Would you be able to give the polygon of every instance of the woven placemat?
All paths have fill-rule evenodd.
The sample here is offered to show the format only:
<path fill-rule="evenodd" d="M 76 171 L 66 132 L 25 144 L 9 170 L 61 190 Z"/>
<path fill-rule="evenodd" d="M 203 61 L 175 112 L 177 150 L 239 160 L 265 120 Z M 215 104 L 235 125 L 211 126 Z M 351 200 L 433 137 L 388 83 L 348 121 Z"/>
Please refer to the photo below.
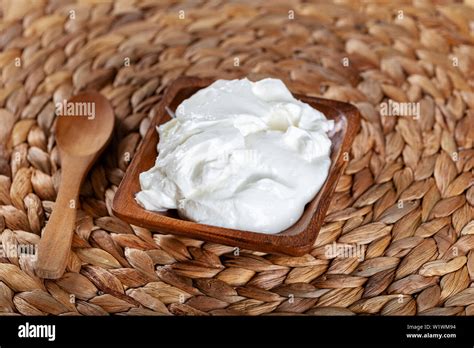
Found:
<path fill-rule="evenodd" d="M 111 314 L 138 315 L 229 315 L 292 314 L 333 315 L 373 314 L 390 315 L 474 315 L 474 179 L 474 95 L 472 90 L 474 66 L 473 25 L 474 3 L 435 5 L 428 1 L 359 4 L 356 0 L 338 4 L 273 1 L 228 3 L 224 1 L 78 1 L 4 0 L 0 28 L 0 228 L 3 251 L 0 261 L 0 312 L 8 314 L 102 315 Z M 148 128 L 164 89 L 174 79 L 183 75 L 235 78 L 245 76 L 256 78 L 272 76 L 283 79 L 293 91 L 355 103 L 362 115 L 361 130 L 354 142 L 323 227 L 311 253 L 299 258 L 265 254 L 173 236 L 167 236 L 125 223 L 112 215 L 110 202 L 141 139 Z M 57 281 L 39 279 L 34 273 L 34 258 L 26 251 L 35 245 L 52 209 L 60 179 L 60 163 L 53 133 L 55 104 L 84 89 L 98 89 L 111 100 L 118 120 L 111 146 L 93 168 L 81 191 L 81 203 L 71 256 L 65 276 Z M 411 116 L 381 116 L 381 107 L 411 106 L 414 102 Z"/>

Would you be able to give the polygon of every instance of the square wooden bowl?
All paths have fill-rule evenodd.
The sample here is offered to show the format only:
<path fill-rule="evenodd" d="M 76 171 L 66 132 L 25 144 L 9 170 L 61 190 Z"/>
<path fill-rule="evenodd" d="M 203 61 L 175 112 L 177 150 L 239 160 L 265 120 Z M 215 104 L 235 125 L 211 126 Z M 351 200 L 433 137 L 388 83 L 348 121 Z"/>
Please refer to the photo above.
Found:
<path fill-rule="evenodd" d="M 211 84 L 215 80 L 189 77 L 182 77 L 173 82 L 165 93 L 160 103 L 155 117 L 148 131 L 125 174 L 113 201 L 113 210 L 116 216 L 132 224 L 167 234 L 174 234 L 207 241 L 243 248 L 266 252 L 301 256 L 310 250 L 315 241 L 323 221 L 338 180 L 342 172 L 344 163 L 344 153 L 349 152 L 351 144 L 360 127 L 360 118 L 358 110 L 352 105 L 342 102 L 298 95 L 294 96 L 325 114 L 326 118 L 335 120 L 335 132 L 330 136 L 332 141 L 331 156 L 332 161 L 327 180 L 313 200 L 306 205 L 304 212 L 300 219 L 288 229 L 277 234 L 265 234 L 212 226 L 181 219 L 175 210 L 164 212 L 154 212 L 145 210 L 135 201 L 135 194 L 140 191 L 139 174 L 149 169 L 154 165 L 157 154 L 157 145 L 159 138 L 155 127 L 171 119 L 165 109 L 166 105 L 174 112 L 178 105 L 197 91 Z"/>

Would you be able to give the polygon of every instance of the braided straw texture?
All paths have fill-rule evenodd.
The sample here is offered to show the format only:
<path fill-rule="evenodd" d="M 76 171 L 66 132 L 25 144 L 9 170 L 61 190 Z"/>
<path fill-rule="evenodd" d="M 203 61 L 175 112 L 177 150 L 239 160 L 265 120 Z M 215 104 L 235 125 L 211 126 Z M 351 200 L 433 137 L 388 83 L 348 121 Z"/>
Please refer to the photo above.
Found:
<path fill-rule="evenodd" d="M 145 0 L 115 2 L 87 0 L 79 1 L 3 0 L 0 29 L 0 239 L 4 252 L 0 258 L 0 312 L 7 314 L 38 315 L 262 315 L 350 315 L 361 314 L 396 315 L 474 315 L 474 149 L 473 38 L 474 2 L 459 4 L 423 2 L 361 3 L 346 0 L 338 4 L 256 0 L 234 3 L 219 1 L 193 1 L 186 3 Z M 355 103 L 362 115 L 361 129 L 355 140 L 322 229 L 311 253 L 301 257 L 277 256 L 162 234 L 127 224 L 112 215 L 111 202 L 128 164 L 149 125 L 166 85 L 181 75 L 224 78 L 273 76 L 283 79 L 293 91 Z M 98 89 L 112 102 L 118 120 L 112 144 L 94 167 L 83 186 L 73 246 L 66 274 L 57 281 L 36 278 L 33 257 L 13 251 L 37 244 L 56 197 L 61 169 L 53 132 L 55 104 L 84 89 Z M 402 103 L 415 102 L 420 108 L 420 118 L 380 116 L 380 106 L 389 100 Z"/>

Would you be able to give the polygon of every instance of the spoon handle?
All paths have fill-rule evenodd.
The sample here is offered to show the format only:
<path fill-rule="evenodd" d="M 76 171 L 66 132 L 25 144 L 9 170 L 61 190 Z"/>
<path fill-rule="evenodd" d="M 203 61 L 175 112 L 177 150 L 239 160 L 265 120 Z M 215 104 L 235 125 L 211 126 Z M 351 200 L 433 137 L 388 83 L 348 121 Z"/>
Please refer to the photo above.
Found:
<path fill-rule="evenodd" d="M 76 207 L 78 204 L 78 196 L 84 171 L 80 161 L 76 161 L 63 157 L 65 160 L 62 167 L 61 182 L 57 198 L 51 215 L 41 237 L 38 248 L 38 257 L 36 263 L 36 273 L 39 277 L 51 279 L 56 279 L 61 277 L 67 265 L 70 249 L 76 221 Z"/>

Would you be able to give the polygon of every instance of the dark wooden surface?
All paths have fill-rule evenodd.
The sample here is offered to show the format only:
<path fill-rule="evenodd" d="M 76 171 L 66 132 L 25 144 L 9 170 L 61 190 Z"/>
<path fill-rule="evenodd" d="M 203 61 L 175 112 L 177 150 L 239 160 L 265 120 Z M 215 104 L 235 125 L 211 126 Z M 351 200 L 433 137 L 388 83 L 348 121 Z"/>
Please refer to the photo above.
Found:
<path fill-rule="evenodd" d="M 202 224 L 181 219 L 174 210 L 162 213 L 148 211 L 142 208 L 135 200 L 135 194 L 140 191 L 139 174 L 151 168 L 154 164 L 157 154 L 158 135 L 154 126 L 167 122 L 170 118 L 165 111 L 165 106 L 169 106 L 174 111 L 179 104 L 198 90 L 209 85 L 214 80 L 189 77 L 183 77 L 178 79 L 169 87 L 160 103 L 155 118 L 125 174 L 113 201 L 113 210 L 116 216 L 132 224 L 167 234 L 174 234 L 253 250 L 299 256 L 309 251 L 314 243 L 322 224 L 333 193 L 345 163 L 344 152 L 349 153 L 352 142 L 360 127 L 360 118 L 358 110 L 350 104 L 331 100 L 295 95 L 299 99 L 309 104 L 325 114 L 328 119 L 333 119 L 338 130 L 331 137 L 332 144 L 331 153 L 331 165 L 328 178 L 314 199 L 306 205 L 303 215 L 293 226 L 277 234 L 266 234 L 230 229 Z"/>

